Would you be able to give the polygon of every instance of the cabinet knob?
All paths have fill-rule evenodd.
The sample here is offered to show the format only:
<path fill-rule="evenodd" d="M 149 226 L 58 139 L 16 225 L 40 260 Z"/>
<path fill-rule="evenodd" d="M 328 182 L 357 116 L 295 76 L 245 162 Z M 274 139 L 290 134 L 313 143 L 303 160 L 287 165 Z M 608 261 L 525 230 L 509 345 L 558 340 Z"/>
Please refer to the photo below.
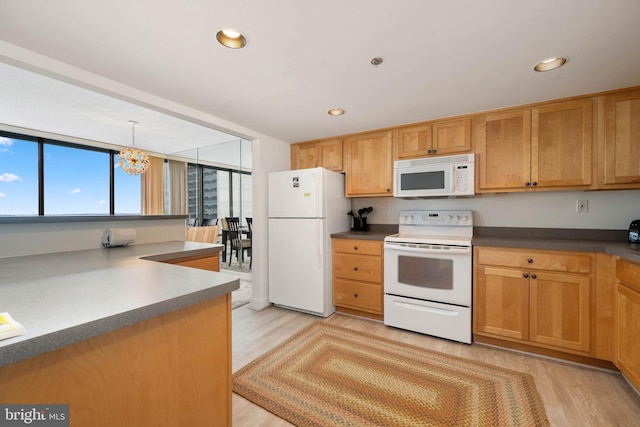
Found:
<path fill-rule="evenodd" d="M 437 152 L 436 148 L 435 150 L 434 148 L 432 151 L 432 154 L 436 154 Z"/>
<path fill-rule="evenodd" d="M 523 276 L 523 278 L 528 278 L 529 276 L 529 274 L 528 273 L 524 273 Z"/>
<path fill-rule="evenodd" d="M 528 187 L 531 185 L 530 182 L 525 182 L 525 186 Z"/>
<path fill-rule="evenodd" d="M 354 250 L 358 250 L 358 247 L 356 246 L 354 246 Z"/>
<path fill-rule="evenodd" d="M 356 292 L 354 295 L 355 298 L 358 298 L 358 294 Z"/>
<path fill-rule="evenodd" d="M 537 277 L 537 275 L 536 274 L 532 274 L 531 277 L 532 279 L 536 279 Z"/>
<path fill-rule="evenodd" d="M 391 189 L 389 188 L 386 189 L 387 192 L 391 192 Z"/>
<path fill-rule="evenodd" d="M 537 186 L 538 184 L 535 180 L 532 184 L 532 186 Z"/>
<path fill-rule="evenodd" d="M 354 267 L 354 271 L 358 271 L 358 267 L 356 267 L 358 266 Z"/>
<path fill-rule="evenodd" d="M 527 259 L 528 264 L 529 263 L 533 263 L 533 259 L 532 258 L 528 258 L 530 259 Z"/>
<path fill-rule="evenodd" d="M 431 154 L 432 152 L 431 148 L 430 150 L 429 148 L 427 151 L 428 154 Z"/>

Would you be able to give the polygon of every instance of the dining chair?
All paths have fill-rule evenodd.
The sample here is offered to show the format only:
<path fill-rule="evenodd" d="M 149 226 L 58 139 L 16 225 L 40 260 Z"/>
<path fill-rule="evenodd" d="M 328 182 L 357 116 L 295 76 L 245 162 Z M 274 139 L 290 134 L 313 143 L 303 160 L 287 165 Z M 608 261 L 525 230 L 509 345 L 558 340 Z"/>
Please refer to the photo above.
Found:
<path fill-rule="evenodd" d="M 210 219 L 206 218 L 202 220 L 202 226 L 208 226 L 217 225 L 218 221 L 218 219 Z"/>
<path fill-rule="evenodd" d="M 240 222 L 238 217 L 226 217 L 226 220 L 228 228 L 228 240 L 230 241 L 231 245 L 229 256 L 229 265 L 231 265 L 233 252 L 234 250 L 237 261 L 244 261 L 244 252 L 246 251 L 250 253 L 251 247 L 251 241 L 248 239 L 242 239 L 241 237 Z M 251 267 L 251 261 L 250 263 L 250 269 Z"/>
<path fill-rule="evenodd" d="M 208 243 L 217 243 L 218 237 L 218 228 L 217 224 L 212 226 L 189 227 L 187 230 L 187 236 L 186 240 L 189 241 Z"/>

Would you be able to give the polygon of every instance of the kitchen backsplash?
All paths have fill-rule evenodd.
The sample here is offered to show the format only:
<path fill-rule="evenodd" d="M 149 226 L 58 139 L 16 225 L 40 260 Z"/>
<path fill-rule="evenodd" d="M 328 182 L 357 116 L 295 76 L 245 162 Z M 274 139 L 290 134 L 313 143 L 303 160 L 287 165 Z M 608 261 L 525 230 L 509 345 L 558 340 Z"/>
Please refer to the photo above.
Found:
<path fill-rule="evenodd" d="M 482 195 L 470 198 L 441 199 L 352 198 L 352 208 L 356 210 L 365 206 L 370 206 L 374 209 L 367 219 L 370 224 L 397 224 L 399 212 L 403 210 L 442 209 L 461 209 L 474 211 L 474 225 L 484 227 L 516 227 L 626 230 L 633 219 L 640 218 L 640 190 L 595 191 L 594 192 L 574 191 L 563 191 L 531 193 L 516 193 L 489 195 Z M 588 213 L 576 213 L 577 200 L 588 200 Z"/>

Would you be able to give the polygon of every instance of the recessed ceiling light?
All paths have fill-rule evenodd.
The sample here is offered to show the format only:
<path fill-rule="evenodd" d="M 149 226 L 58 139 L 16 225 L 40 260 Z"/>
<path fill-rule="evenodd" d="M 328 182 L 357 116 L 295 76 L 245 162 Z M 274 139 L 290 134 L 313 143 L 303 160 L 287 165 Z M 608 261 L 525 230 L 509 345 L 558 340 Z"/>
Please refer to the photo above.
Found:
<path fill-rule="evenodd" d="M 219 43 L 226 47 L 230 48 L 235 49 L 243 48 L 246 44 L 247 40 L 241 33 L 235 30 L 231 29 L 224 29 L 217 32 L 216 37 Z"/>
<path fill-rule="evenodd" d="M 346 112 L 342 109 L 338 108 L 333 108 L 329 110 L 328 109 L 328 114 L 332 116 L 339 116 L 344 114 Z"/>
<path fill-rule="evenodd" d="M 553 70 L 560 67 L 566 63 L 566 59 L 562 58 L 552 57 L 554 58 L 549 58 L 542 61 L 538 63 L 534 66 L 534 70 L 540 72 L 548 71 Z"/>

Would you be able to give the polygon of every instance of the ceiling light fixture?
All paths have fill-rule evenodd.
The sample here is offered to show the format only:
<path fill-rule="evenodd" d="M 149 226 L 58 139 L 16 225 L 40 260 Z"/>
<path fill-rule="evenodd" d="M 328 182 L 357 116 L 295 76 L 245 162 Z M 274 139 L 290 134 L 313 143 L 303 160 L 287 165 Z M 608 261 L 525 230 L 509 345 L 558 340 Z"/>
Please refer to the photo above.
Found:
<path fill-rule="evenodd" d="M 340 116 L 344 114 L 346 112 L 342 109 L 338 108 L 333 108 L 329 110 L 328 109 L 328 114 L 332 116 Z"/>
<path fill-rule="evenodd" d="M 128 147 L 121 150 L 117 157 L 119 157 L 118 164 L 124 172 L 130 175 L 137 175 L 145 173 L 148 170 L 150 163 L 148 156 L 142 151 L 134 148 L 135 144 L 135 126 L 139 123 L 135 121 L 128 121 L 132 126 L 132 147 Z"/>
<path fill-rule="evenodd" d="M 246 45 L 247 41 L 245 37 L 241 33 L 236 30 L 230 29 L 224 29 L 217 32 L 216 37 L 219 43 L 226 47 L 234 49 L 238 49 L 242 48 Z"/>
<path fill-rule="evenodd" d="M 534 66 L 534 70 L 540 72 L 548 71 L 556 69 L 560 67 L 566 63 L 566 58 L 552 57 L 554 58 L 549 58 L 541 61 Z"/>

